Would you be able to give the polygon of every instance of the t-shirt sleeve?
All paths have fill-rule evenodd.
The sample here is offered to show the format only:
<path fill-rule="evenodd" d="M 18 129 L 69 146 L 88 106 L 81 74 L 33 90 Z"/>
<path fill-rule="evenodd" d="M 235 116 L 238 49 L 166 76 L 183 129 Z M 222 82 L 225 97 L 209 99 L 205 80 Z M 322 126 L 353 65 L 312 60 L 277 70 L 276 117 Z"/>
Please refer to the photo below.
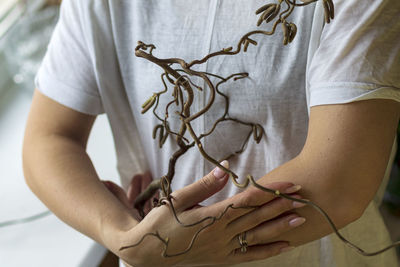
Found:
<path fill-rule="evenodd" d="M 92 34 L 89 27 L 84 27 L 90 23 L 85 24 L 85 20 L 89 19 L 85 13 L 85 9 L 82 4 L 89 1 L 74 0 L 67 0 L 62 2 L 60 14 L 60 18 L 56 26 L 46 53 L 35 79 L 35 85 L 40 92 L 63 105 L 83 113 L 94 115 L 103 113 L 103 107 L 96 80 L 93 63 L 93 50 L 87 40 L 88 35 Z"/>
<path fill-rule="evenodd" d="M 380 98 L 400 101 L 400 0 L 332 0 L 335 4 L 335 17 L 331 24 L 326 24 L 323 29 L 319 45 L 311 61 L 308 71 L 310 95 L 310 106 L 329 104 L 347 103 L 355 101 Z"/>

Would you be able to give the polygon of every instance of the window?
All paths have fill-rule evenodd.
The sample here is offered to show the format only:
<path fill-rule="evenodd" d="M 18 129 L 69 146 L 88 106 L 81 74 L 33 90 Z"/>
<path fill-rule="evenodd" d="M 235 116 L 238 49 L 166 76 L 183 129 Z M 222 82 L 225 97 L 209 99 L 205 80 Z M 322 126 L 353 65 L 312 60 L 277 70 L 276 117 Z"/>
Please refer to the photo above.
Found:
<path fill-rule="evenodd" d="M 0 5 L 0 39 L 7 31 L 18 19 L 21 16 L 25 9 L 26 3 L 26 1 L 18 0 L 1 0 Z"/>

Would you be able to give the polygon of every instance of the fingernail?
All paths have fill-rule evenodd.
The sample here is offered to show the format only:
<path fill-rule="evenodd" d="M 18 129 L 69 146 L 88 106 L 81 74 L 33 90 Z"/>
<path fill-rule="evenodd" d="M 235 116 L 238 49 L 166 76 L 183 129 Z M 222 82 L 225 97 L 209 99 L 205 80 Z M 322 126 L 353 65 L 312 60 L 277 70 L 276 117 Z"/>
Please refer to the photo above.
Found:
<path fill-rule="evenodd" d="M 281 251 L 279 252 L 284 253 L 292 250 L 296 247 L 292 246 L 287 246 L 289 247 L 285 247 L 279 250 Z"/>
<path fill-rule="evenodd" d="M 215 169 L 213 173 L 214 177 L 218 179 L 222 179 L 225 175 L 226 174 L 224 170 L 223 170 L 218 167 L 216 168 Z M 226 160 L 225 160 L 220 163 L 223 167 L 228 168 L 229 168 L 229 162 Z"/>
<path fill-rule="evenodd" d="M 288 194 L 294 193 L 300 190 L 301 189 L 301 185 L 295 185 L 285 190 L 285 193 Z"/>
<path fill-rule="evenodd" d="M 301 202 L 293 201 L 292 207 L 293 206 L 295 208 L 300 208 L 306 206 L 306 204 Z"/>
<path fill-rule="evenodd" d="M 292 227 L 296 227 L 302 225 L 306 220 L 306 219 L 302 217 L 299 217 L 295 218 L 289 221 L 289 225 Z"/>

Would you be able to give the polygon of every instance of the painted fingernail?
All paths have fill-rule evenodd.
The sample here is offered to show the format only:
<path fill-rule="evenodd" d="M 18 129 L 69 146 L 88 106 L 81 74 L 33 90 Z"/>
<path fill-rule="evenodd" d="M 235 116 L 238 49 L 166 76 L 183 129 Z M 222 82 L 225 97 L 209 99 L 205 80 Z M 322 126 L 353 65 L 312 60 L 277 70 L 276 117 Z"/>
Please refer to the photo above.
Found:
<path fill-rule="evenodd" d="M 289 225 L 292 227 L 296 227 L 302 225 L 306 220 L 306 219 L 302 217 L 299 217 L 295 218 L 289 221 Z"/>
<path fill-rule="evenodd" d="M 295 208 L 300 208 L 306 206 L 306 204 L 301 202 L 293 201 L 292 207 L 293 206 Z"/>
<path fill-rule="evenodd" d="M 292 250 L 296 247 L 292 246 L 288 246 L 286 247 L 285 247 L 281 249 L 280 250 L 281 253 L 284 253 Z"/>
<path fill-rule="evenodd" d="M 215 169 L 213 173 L 214 177 L 218 179 L 222 179 L 225 175 L 226 174 L 224 170 L 223 170 L 218 167 L 216 168 Z M 225 160 L 220 163 L 223 167 L 228 168 L 229 168 L 229 162 L 226 160 Z"/>
<path fill-rule="evenodd" d="M 301 185 L 295 185 L 285 190 L 285 193 L 288 194 L 294 193 L 298 191 L 302 188 Z"/>

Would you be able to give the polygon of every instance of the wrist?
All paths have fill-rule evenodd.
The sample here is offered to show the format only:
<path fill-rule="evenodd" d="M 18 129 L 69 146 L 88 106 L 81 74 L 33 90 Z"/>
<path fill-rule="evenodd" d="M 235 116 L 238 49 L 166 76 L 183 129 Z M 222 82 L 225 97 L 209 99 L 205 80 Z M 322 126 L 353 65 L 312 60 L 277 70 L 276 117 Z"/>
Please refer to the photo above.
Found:
<path fill-rule="evenodd" d="M 102 245 L 106 247 L 110 250 L 117 254 L 120 248 L 123 244 L 123 239 L 127 232 L 134 228 L 139 222 L 135 219 L 131 212 L 124 208 L 117 211 L 113 211 L 107 214 L 103 214 L 100 225 L 100 231 L 101 241 Z"/>

